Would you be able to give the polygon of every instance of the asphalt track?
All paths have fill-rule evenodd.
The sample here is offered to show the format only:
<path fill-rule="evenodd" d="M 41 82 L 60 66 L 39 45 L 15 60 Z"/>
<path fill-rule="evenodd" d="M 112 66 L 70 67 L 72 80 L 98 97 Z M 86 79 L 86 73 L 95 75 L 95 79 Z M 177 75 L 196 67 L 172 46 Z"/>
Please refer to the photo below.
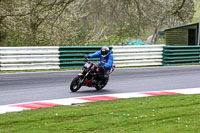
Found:
<path fill-rule="evenodd" d="M 196 88 L 200 87 L 200 66 L 185 66 L 183 67 L 148 67 L 144 68 L 122 69 L 117 69 L 111 74 L 109 83 L 104 89 L 100 91 L 96 91 L 95 88 L 82 87 L 78 92 L 74 93 L 70 92 L 69 88 L 71 81 L 80 71 L 73 71 L 51 72 L 46 72 L 26 73 L 4 74 L 0 74 L 0 105 L 12 104 L 26 102 L 64 98 L 68 98 L 77 97 L 97 95 L 108 94 L 122 93 L 137 92 L 151 91 L 166 90 L 179 89 L 192 88 Z"/>

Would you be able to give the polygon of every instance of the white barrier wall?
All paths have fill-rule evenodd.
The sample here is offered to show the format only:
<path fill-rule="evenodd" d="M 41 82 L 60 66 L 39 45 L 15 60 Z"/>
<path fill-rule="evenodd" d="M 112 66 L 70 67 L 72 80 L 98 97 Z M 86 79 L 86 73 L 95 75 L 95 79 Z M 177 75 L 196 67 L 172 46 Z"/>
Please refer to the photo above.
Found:
<path fill-rule="evenodd" d="M 157 66 L 162 65 L 163 51 L 163 46 L 165 45 L 139 45 L 137 46 L 113 46 L 113 49 L 112 49 L 116 66 L 119 67 L 140 66 L 152 66 L 156 65 Z"/>
<path fill-rule="evenodd" d="M 0 70 L 26 70 L 47 69 L 60 69 L 60 61 L 59 57 L 60 57 L 59 47 L 0 47 Z M 152 66 L 156 65 L 157 66 L 162 65 L 163 51 L 163 46 L 165 45 L 142 45 L 140 46 L 113 46 L 112 50 L 113 52 L 114 57 L 114 61 L 117 67 L 142 66 Z"/>
<path fill-rule="evenodd" d="M 59 66 L 59 47 L 0 47 L 0 70 L 26 70 L 45 69 L 60 69 Z"/>

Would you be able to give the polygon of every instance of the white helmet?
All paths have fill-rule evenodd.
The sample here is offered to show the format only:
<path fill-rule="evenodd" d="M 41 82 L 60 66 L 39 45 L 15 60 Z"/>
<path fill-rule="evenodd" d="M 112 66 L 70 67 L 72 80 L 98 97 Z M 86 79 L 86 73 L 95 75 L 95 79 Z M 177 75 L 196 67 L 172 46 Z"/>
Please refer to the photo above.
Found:
<path fill-rule="evenodd" d="M 101 49 L 101 55 L 104 57 L 108 56 L 109 52 L 109 48 L 107 46 L 103 46 Z"/>

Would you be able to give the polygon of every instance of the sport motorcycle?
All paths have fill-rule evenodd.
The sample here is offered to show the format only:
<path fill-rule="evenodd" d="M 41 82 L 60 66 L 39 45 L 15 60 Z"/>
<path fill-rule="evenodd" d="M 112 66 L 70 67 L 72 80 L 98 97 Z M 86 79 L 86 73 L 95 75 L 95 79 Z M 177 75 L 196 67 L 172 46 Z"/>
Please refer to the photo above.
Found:
<path fill-rule="evenodd" d="M 109 76 L 105 78 L 104 75 L 105 70 L 101 68 L 103 67 L 98 63 L 94 63 L 90 62 L 88 58 L 85 58 L 85 64 L 83 65 L 82 72 L 77 75 L 72 81 L 70 85 L 70 89 L 72 92 L 76 92 L 77 91 L 83 86 L 92 87 L 96 88 L 96 90 L 101 90 L 105 87 L 109 80 Z M 109 72 L 109 75 L 113 72 L 115 68 L 115 63 L 114 65 L 113 63 L 112 68 Z"/>

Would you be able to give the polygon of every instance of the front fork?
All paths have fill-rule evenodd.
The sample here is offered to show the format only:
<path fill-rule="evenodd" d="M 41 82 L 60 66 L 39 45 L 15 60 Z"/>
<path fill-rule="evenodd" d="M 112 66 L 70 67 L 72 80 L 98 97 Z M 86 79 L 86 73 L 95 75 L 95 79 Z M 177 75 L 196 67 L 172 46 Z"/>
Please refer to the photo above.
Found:
<path fill-rule="evenodd" d="M 90 70 L 84 75 L 83 73 L 79 73 L 78 75 L 81 79 L 81 81 L 79 85 L 81 85 L 81 87 L 84 83 L 91 70 Z"/>

